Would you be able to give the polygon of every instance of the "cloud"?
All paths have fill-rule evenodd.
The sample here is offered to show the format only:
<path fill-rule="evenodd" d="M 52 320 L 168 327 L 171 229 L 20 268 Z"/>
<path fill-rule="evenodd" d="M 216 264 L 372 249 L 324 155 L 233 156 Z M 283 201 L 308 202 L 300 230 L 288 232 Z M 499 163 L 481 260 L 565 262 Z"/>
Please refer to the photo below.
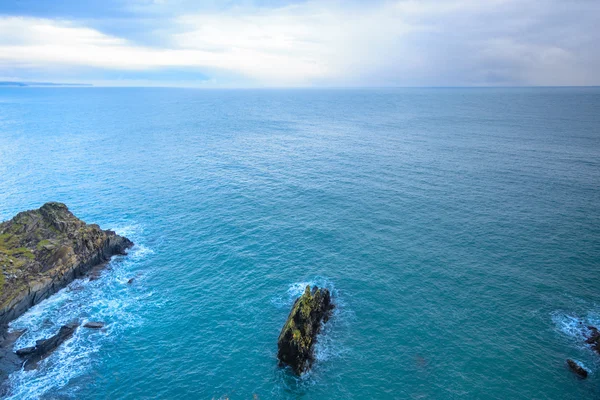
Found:
<path fill-rule="evenodd" d="M 592 50 L 600 35 L 594 16 L 600 14 L 600 1 L 574 0 L 566 4 L 557 0 L 488 0 L 484 1 L 456 0 L 402 0 L 361 3 L 323 0 L 275 7 L 231 6 L 225 9 L 183 13 L 166 18 L 147 32 L 145 44 L 93 29 L 80 21 L 8 16 L 0 17 L 0 73 L 5 69 L 94 68 L 129 71 L 158 71 L 171 68 L 185 68 L 243 79 L 251 86 L 368 86 L 459 85 L 581 85 L 600 84 L 600 57 Z"/>
<path fill-rule="evenodd" d="M 303 59 L 294 54 L 279 54 L 262 50 L 260 46 L 232 46 L 226 49 L 220 48 L 192 48 L 175 44 L 179 39 L 174 40 L 175 46 L 171 48 L 158 48 L 139 46 L 124 39 L 106 35 L 89 28 L 78 26 L 71 22 L 32 18 L 9 17 L 0 19 L 0 66 L 35 67 L 68 66 L 101 68 L 123 70 L 143 70 L 176 67 L 214 68 L 235 72 L 253 79 L 268 81 L 274 84 L 301 83 L 325 74 L 321 66 L 308 59 Z"/>

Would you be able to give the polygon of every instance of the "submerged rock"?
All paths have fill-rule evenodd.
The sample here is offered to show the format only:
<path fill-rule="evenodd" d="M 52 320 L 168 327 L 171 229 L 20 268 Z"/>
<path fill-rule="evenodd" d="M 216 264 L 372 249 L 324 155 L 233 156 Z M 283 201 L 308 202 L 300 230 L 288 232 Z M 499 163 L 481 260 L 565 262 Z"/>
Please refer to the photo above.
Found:
<path fill-rule="evenodd" d="M 588 371 L 575 361 L 571 359 L 567 359 L 567 364 L 572 371 L 576 374 L 582 378 L 586 379 L 588 375 Z"/>
<path fill-rule="evenodd" d="M 71 337 L 79 325 L 76 323 L 71 323 L 61 327 L 58 333 L 46 339 L 42 339 L 37 341 L 35 346 L 22 349 L 16 351 L 17 355 L 25 359 L 25 369 L 34 369 L 39 361 L 45 358 L 49 355 L 65 341 Z"/>
<path fill-rule="evenodd" d="M 91 321 L 86 323 L 82 326 L 85 328 L 94 329 L 99 329 L 103 328 L 105 324 L 102 322 L 97 322 Z"/>
<path fill-rule="evenodd" d="M 590 344 L 591 348 L 599 354 L 600 354 L 600 332 L 597 328 L 592 326 L 587 326 L 590 331 L 590 335 L 587 339 L 585 343 Z"/>
<path fill-rule="evenodd" d="M 285 324 L 282 329 L 278 339 L 278 358 L 281 365 L 289 365 L 296 374 L 300 375 L 311 367 L 314 357 L 314 345 L 316 341 L 316 337 L 322 327 L 322 323 L 327 321 L 334 306 L 331 301 L 331 297 L 328 289 L 313 287 L 312 292 L 310 286 L 307 286 L 303 295 L 296 300 Z"/>
<path fill-rule="evenodd" d="M 61 289 L 75 279 L 82 276 L 93 267 L 106 263 L 114 255 L 125 254 L 125 250 L 133 245 L 131 241 L 109 230 L 102 230 L 98 225 L 85 223 L 73 215 L 64 204 L 52 202 L 44 204 L 40 209 L 21 212 L 10 220 L 0 224 L 0 326 L 4 325 L 24 313 L 28 309 Z"/>

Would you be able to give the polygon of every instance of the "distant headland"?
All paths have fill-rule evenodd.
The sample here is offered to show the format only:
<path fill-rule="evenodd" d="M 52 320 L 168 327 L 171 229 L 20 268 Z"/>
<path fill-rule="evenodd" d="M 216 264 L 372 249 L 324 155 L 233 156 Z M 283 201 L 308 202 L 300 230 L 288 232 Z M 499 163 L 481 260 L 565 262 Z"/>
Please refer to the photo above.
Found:
<path fill-rule="evenodd" d="M 89 87 L 93 86 L 92 84 L 72 83 L 66 83 L 44 82 L 34 82 L 12 81 L 0 81 L 0 87 Z"/>

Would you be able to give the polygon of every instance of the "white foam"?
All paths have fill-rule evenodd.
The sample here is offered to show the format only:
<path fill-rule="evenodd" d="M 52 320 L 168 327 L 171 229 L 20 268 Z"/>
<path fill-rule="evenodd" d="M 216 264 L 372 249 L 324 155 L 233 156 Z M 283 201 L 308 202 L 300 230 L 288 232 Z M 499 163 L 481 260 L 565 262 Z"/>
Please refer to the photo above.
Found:
<path fill-rule="evenodd" d="M 314 352 L 315 359 L 319 362 L 323 362 L 333 360 L 340 357 L 345 352 L 343 348 L 336 344 L 335 339 L 332 334 L 324 329 L 323 331 L 319 333 L 317 341 L 315 345 Z"/>
<path fill-rule="evenodd" d="M 331 293 L 334 297 L 337 293 L 335 286 L 331 280 L 325 277 L 317 276 L 313 279 L 308 281 L 296 282 L 292 284 L 288 287 L 288 295 L 289 295 L 295 298 L 303 294 L 306 286 L 317 286 L 320 288 L 327 288 Z"/>
<path fill-rule="evenodd" d="M 118 226 L 112 228 L 113 232 L 114 230 L 118 235 L 127 237 L 132 239 L 133 238 L 143 233 L 143 228 L 141 225 L 137 224 L 133 223 L 135 224 L 120 225 L 116 225 Z"/>
<path fill-rule="evenodd" d="M 315 285 L 313 281 L 308 281 L 310 282 L 297 282 L 290 285 L 287 291 L 288 295 L 294 297 L 298 297 L 304 293 L 306 286 L 310 285 L 311 287 Z"/>
<path fill-rule="evenodd" d="M 317 276 L 313 279 L 307 281 L 295 282 L 289 285 L 285 296 L 280 295 L 274 296 L 270 302 L 278 308 L 286 308 L 292 305 L 295 300 L 304 293 L 306 286 L 310 286 L 311 287 L 316 286 L 320 288 L 327 288 L 330 292 L 333 298 L 338 297 L 338 292 L 332 281 L 327 278 L 319 276 Z M 341 299 L 338 298 L 336 300 L 336 306 Z"/>
<path fill-rule="evenodd" d="M 552 314 L 552 319 L 559 331 L 564 334 L 579 341 L 583 341 L 588 337 L 590 332 L 587 326 L 600 326 L 600 319 L 595 312 L 590 312 L 587 316 L 582 317 L 557 311 Z"/>

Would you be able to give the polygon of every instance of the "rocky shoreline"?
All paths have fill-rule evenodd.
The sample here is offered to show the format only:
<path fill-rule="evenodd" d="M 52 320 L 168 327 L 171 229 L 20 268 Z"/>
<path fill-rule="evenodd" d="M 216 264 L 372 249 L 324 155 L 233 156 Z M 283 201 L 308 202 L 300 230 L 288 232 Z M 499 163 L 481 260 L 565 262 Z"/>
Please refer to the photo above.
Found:
<path fill-rule="evenodd" d="M 22 349 L 18 355 L 13 352 L 13 344 L 23 332 L 7 332 L 8 323 L 17 318 L 33 306 L 60 290 L 76 279 L 82 277 L 93 268 L 106 264 L 115 255 L 124 255 L 133 244 L 130 240 L 109 230 L 102 230 L 97 224 L 88 224 L 75 217 L 63 203 L 52 202 L 44 204 L 41 208 L 20 213 L 10 220 L 0 223 L 0 381 L 6 378 L 9 373 L 21 367 L 24 362 L 30 363 L 34 359 L 41 359 L 74 333 L 76 326 L 65 326 L 53 337 L 39 341 L 39 345 L 31 349 Z"/>

